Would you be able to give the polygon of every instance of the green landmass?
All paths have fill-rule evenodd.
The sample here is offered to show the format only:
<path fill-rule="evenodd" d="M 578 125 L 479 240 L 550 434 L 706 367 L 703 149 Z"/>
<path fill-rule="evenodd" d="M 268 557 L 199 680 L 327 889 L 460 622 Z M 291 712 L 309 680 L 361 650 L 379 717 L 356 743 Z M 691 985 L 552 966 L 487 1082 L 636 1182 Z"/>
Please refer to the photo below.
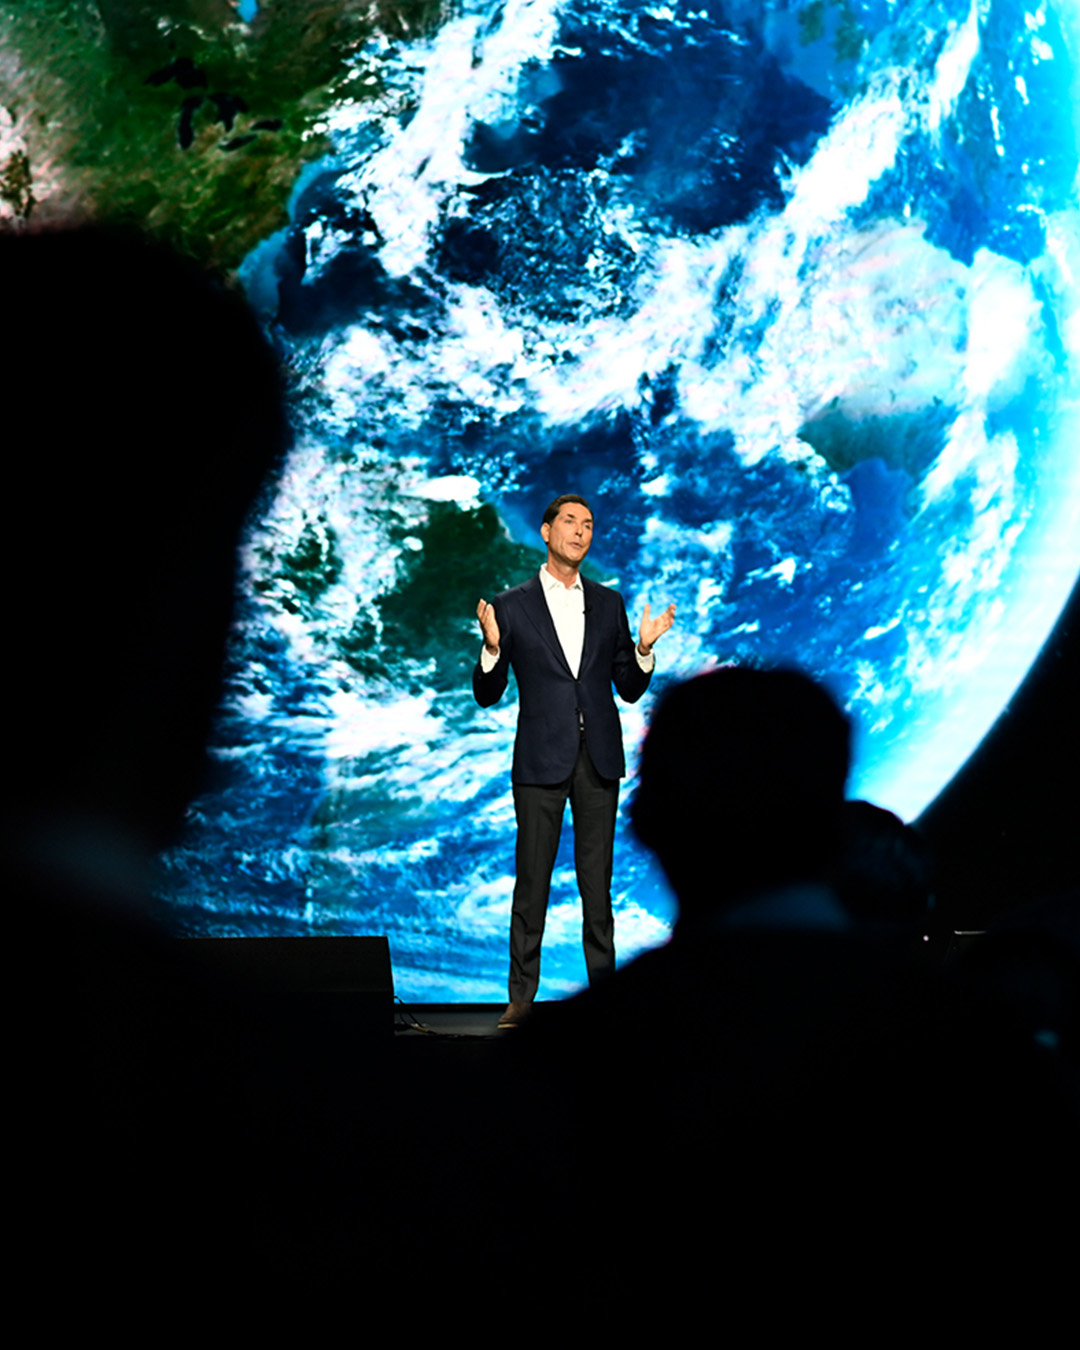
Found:
<path fill-rule="evenodd" d="M 15 150 L 0 165 L 0 199 L 8 205 L 17 218 L 28 219 L 35 204 L 33 195 L 29 156 L 24 150 Z"/>
<path fill-rule="evenodd" d="M 830 8 L 835 11 L 832 33 L 832 42 L 837 60 L 841 62 L 858 60 L 867 36 L 858 20 L 851 0 L 806 0 L 796 11 L 800 43 L 806 47 L 827 37 L 828 29 L 828 12 Z"/>
<path fill-rule="evenodd" d="M 0 164 L 0 195 L 16 219 L 85 219 L 136 225 L 223 272 L 235 268 L 254 244 L 285 224 L 288 197 L 303 165 L 329 151 L 322 119 L 338 99 L 373 97 L 379 85 L 360 78 L 349 60 L 377 29 L 398 38 L 433 30 L 442 15 L 442 0 L 263 0 L 253 24 L 245 25 L 227 0 L 0 0 L 0 69 L 7 77 L 1 98 L 24 145 Z"/>
<path fill-rule="evenodd" d="M 943 449 L 949 429 L 956 415 L 956 409 L 936 398 L 931 405 L 916 412 L 879 416 L 848 417 L 838 405 L 838 400 L 821 416 L 803 425 L 798 432 L 799 438 L 811 446 L 837 475 L 843 475 L 863 461 L 879 459 L 892 469 L 906 472 L 914 483 L 918 483 Z"/>
<path fill-rule="evenodd" d="M 835 51 L 838 61 L 857 60 L 861 54 L 866 39 L 864 31 L 849 0 L 842 0 L 839 6 L 840 16 L 834 40 Z"/>
<path fill-rule="evenodd" d="M 398 585 L 377 602 L 382 621 L 384 649 L 400 651 L 420 661 L 434 661 L 435 673 L 428 683 L 437 690 L 467 688 L 480 637 L 474 616 L 480 596 L 489 599 L 510 586 L 518 584 L 538 568 L 543 556 L 542 545 L 532 549 L 514 542 L 505 531 L 493 506 L 485 504 L 471 510 L 452 503 L 432 503 L 426 524 L 407 530 L 421 541 L 423 548 L 401 555 Z"/>
<path fill-rule="evenodd" d="M 825 34 L 825 0 L 809 0 L 797 11 L 797 20 L 800 32 L 800 40 L 805 46 L 821 39 Z"/>
<path fill-rule="evenodd" d="M 408 655 L 418 675 L 417 689 L 459 689 L 467 686 L 476 656 L 478 632 L 474 616 L 479 597 L 490 598 L 534 573 L 543 558 L 543 546 L 527 547 L 512 541 L 493 506 L 464 507 L 452 502 L 430 502 L 424 520 L 416 521 L 415 510 L 386 522 L 388 544 L 398 550 L 396 585 L 357 612 L 347 633 L 323 631 L 321 640 L 332 644 L 332 653 L 364 676 L 376 676 L 386 668 L 386 652 Z M 307 518 L 294 546 L 278 556 L 262 549 L 263 572 L 253 589 L 289 613 L 299 614 L 319 629 L 318 607 L 325 593 L 340 581 L 343 569 L 341 541 L 324 514 Z"/>

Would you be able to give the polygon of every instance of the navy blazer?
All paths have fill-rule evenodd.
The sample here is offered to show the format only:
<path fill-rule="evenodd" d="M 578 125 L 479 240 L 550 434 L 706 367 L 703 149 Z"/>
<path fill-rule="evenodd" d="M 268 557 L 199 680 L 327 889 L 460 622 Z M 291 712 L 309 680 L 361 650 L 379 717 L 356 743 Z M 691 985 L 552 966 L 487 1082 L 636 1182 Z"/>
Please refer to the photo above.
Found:
<path fill-rule="evenodd" d="M 639 667 L 622 597 L 615 591 L 582 578 L 585 609 L 584 639 L 578 679 L 572 675 L 557 635 L 538 574 L 525 582 L 499 595 L 492 601 L 500 632 L 500 657 L 492 670 L 485 674 L 478 660 L 473 676 L 474 695 L 482 708 L 494 705 L 504 693 L 511 667 L 515 673 L 519 695 L 519 714 L 512 769 L 512 781 L 524 784 L 555 784 L 567 779 L 573 771 L 580 745 L 579 714 L 581 710 L 587 747 L 595 769 L 604 778 L 618 779 L 626 773 L 619 717 L 612 694 L 612 684 L 625 702 L 636 702 L 646 690 L 652 675 Z"/>

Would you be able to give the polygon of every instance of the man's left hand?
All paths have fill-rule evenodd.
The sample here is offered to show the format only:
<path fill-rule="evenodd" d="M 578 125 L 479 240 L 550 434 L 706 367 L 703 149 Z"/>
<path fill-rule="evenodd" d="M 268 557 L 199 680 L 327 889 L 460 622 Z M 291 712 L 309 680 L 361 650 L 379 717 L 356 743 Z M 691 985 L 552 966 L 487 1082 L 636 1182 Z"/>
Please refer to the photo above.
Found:
<path fill-rule="evenodd" d="M 644 657 L 650 653 L 652 647 L 659 637 L 670 629 L 674 623 L 675 605 L 671 604 L 657 618 L 652 618 L 650 612 L 650 606 L 646 603 L 639 633 L 638 652 Z"/>

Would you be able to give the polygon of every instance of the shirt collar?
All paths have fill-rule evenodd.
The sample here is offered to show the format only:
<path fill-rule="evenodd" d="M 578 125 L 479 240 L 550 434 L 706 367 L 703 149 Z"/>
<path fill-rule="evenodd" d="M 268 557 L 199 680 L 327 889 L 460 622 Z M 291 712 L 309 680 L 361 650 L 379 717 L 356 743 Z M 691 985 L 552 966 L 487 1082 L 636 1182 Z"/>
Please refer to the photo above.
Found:
<path fill-rule="evenodd" d="M 567 587 L 557 578 L 548 571 L 545 564 L 540 567 L 539 573 L 541 581 L 546 590 L 574 590 L 583 591 L 580 573 L 571 587 Z"/>

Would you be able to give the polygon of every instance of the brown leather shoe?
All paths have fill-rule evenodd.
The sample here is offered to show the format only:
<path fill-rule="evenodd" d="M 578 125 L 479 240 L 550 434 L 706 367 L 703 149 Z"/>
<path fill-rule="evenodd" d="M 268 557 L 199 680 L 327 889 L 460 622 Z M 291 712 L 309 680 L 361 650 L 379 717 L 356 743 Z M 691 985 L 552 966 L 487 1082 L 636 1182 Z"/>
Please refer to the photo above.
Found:
<path fill-rule="evenodd" d="M 499 1020 L 497 1029 L 506 1029 L 518 1027 L 525 1021 L 531 1010 L 531 1003 L 522 1001 L 511 1001 Z"/>

